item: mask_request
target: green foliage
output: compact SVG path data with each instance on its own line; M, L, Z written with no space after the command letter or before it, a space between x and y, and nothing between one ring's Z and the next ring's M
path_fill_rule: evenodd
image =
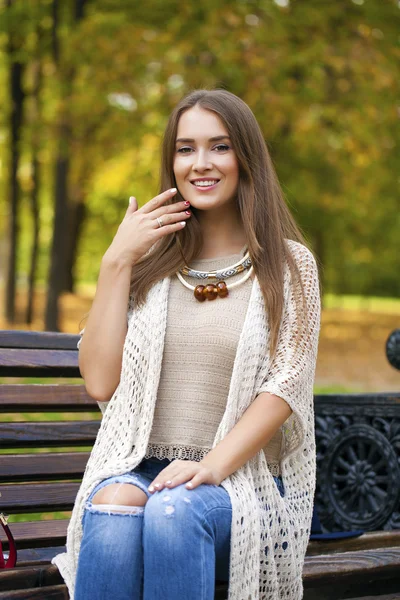
M110 243L125 212L129 195L136 195L140 204L150 199L158 190L159 146L167 116L178 99L190 89L224 87L243 98L253 109L264 133L290 207L323 264L324 288L326 292L396 296L400 293L398 269L400 213L398 200L399 144L398 111L399 80L398 76L400 8L395 0L362 3L345 0L290 1L285 8L270 0L201 0L194 3L160 0L142 3L137 0L88 0L85 18L75 27L71 15L71 3L63 3L60 28L61 62L56 71L51 52L51 6L48 0L36 0L27 12L24 0L16 0L10 13L0 23L0 83L6 84L7 72L4 51L8 33L21 27L19 58L27 63L25 87L29 96L33 56L39 56L43 66L41 145L42 184L40 192L40 231L39 280L46 278L52 225L52 176L57 118L63 110L72 126L70 198L79 190L89 210L78 245L76 272L79 281L95 281L101 257ZM34 121L26 124L21 145L24 160L19 177L25 194L21 217L23 239L18 264L21 279L27 275L31 241L31 220L27 198L31 185L30 142ZM9 108L6 102L0 106L0 155L4 165L7 157L6 125ZM6 188L0 182L0 233L6 234Z

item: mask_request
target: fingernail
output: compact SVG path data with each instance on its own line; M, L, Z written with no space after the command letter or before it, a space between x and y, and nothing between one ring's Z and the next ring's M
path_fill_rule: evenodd
M190 211L185 211L185 214L190 215L191 214Z
M187 224L185 223L187 222L183 221L179 223L183 226Z
M133 197L130 197L129 200L129 205L132 203L133 199Z
M193 484L190 482L188 484L187 482L187 487L192 487Z
M185 201L184 203L186 206L190 206L190 202L189 201Z
M154 486L149 486L149 488L148 488L150 492L153 492L154 490Z
M160 486L160 484L158 483L154 485L156 486L154 487L159 488Z
M171 484L172 482L173 481L170 480L166 481L166 484Z
M176 192L178 190L176 188L172 188L169 190L172 194L172 192Z

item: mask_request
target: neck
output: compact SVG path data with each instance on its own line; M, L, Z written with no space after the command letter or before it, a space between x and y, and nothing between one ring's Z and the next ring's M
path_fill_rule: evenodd
M197 217L201 226L203 235L203 246L199 258L216 258L226 256L240 252L242 248L246 245L246 239L243 225L238 214L232 214L216 215L214 211L207 212L205 211L198 211Z

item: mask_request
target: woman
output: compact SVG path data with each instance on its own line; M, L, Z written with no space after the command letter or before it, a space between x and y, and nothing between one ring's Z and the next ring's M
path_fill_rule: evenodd
M315 480L313 386L320 318L319 285L316 264L286 206L260 129L248 105L225 90L197 90L182 100L172 113L164 135L160 194L139 209L134 197L101 264L97 289L80 347L79 365L89 394L102 405L103 418L74 507L68 531L67 552L54 558L69 588L71 599L161 599L212 600L216 577L229 579L229 600L286 598L294 600L302 598L302 567L309 536Z

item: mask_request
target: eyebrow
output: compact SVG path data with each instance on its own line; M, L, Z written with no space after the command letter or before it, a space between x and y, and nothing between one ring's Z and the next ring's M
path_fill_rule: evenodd
M225 139L230 140L230 137L225 135L221 135L223 136L216 136L211 138L210 137L208 141L212 142L216 141L220 141ZM195 140L190 138L178 138L176 141L176 143L183 142L187 143L191 143L195 142Z

